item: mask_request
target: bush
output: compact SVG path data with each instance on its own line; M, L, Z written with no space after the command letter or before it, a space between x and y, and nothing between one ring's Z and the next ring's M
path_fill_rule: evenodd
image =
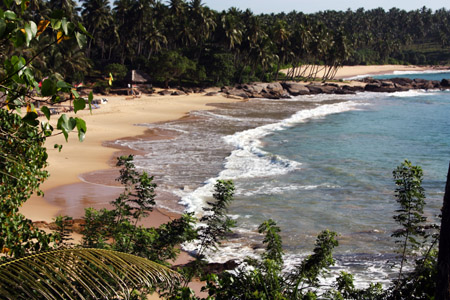
M96 93L98 93L104 95L108 95L110 91L110 87L107 82L103 81L99 81L94 84L93 92Z
M119 81L124 79L126 76L128 71L127 67L121 64L116 63L112 63L112 64L107 65L104 70L106 74L112 73L114 79Z

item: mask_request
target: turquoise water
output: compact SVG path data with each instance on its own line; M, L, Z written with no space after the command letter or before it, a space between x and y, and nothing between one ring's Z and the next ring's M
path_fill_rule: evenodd
M349 245L347 251L389 252L392 247L389 241L380 244L378 237L388 238L394 226L391 217L397 207L392 193L395 188L392 179L392 170L405 159L411 160L413 164L422 166L424 173L424 186L427 192L429 206L427 212L430 219L434 220L442 201L443 190L450 158L450 92L429 92L398 96L389 96L368 101L372 104L365 109L334 114L274 133L263 140L265 151L302 163L302 168L271 180L306 186L310 186L315 188L295 190L277 195L278 198L287 198L291 206L277 216L280 225L290 232L300 230L302 222L315 225L305 226L312 235L316 230L330 229L345 235L357 234L361 232L373 232L373 241L377 244L368 243L360 247ZM291 247L299 247L293 243Z
M366 284L372 280L383 281L392 273L391 263L395 258L395 244L390 234L398 228L392 218L397 208L394 196L395 186L392 179L392 171L406 158L423 168L427 202L426 215L431 222L436 222L440 210L450 157L450 91L416 91L391 93L361 93L354 95L324 95L302 96L284 100L253 99L247 102L223 104L213 111L191 112L194 121L188 118L162 124L146 124L149 128L170 131L175 138L168 140L117 141L122 145L147 153L136 157L136 165L154 175L159 185L158 190L175 194L187 210L201 214L201 209L211 198L213 187L217 179L232 179L236 186L235 199L230 208L230 214L237 222L236 233L230 241L223 244L219 252L210 254L209 259L223 262L230 259L256 255L261 252L262 237L257 232L258 225L271 217L281 227L287 265L295 264L313 249L316 236L325 228L339 233L339 246L334 253L337 261L336 271L345 270L356 274L357 283ZM432 76L435 81L450 77L450 73L412 74L417 77ZM180 208L162 198L157 204L175 210ZM195 249L193 245L183 245L186 250ZM408 75L396 73L395 77Z

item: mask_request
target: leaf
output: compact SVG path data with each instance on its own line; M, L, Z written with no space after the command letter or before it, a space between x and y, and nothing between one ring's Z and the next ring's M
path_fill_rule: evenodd
M80 22L78 22L78 26L79 28L82 32L83 33L87 36L91 37L89 38L93 38L93 37L85 28Z
M43 106L41 109L41 110L44 114L48 120L50 120L50 116L51 114L49 108L47 106Z
M21 47L25 44L26 40L25 34L22 31L18 30L20 31L16 31L15 36L14 42L14 46L17 48Z
M12 20L16 20L16 14L12 11L8 10L4 12L4 15L5 19Z
M93 100L93 94L94 93L90 92L88 98L88 103L90 112L92 115L92 106L91 104Z
M76 118L70 117L68 121L68 124L69 132L73 130L75 127L76 129L77 123Z
M79 47L82 48L86 45L87 41L86 36L78 32L75 32L75 37L77 41Z
M86 124L84 120L79 118L76 118L76 122L77 126L79 141L82 142L84 140L87 129Z
M68 19L64 18L61 21L61 27L63 31L64 35L68 35L67 20Z
M9 299L16 299L21 298L25 295L33 295L43 299L84 299L88 298L117 299L123 299L125 295L120 292L126 293L132 288L169 288L177 285L182 279L181 275L170 269L144 258L119 252L99 249L64 249L40 253L4 263L0 265L0 294Z
M30 24L29 23L25 24L24 29L24 30L26 41L26 45L29 46L31 39L32 41L33 36Z
M38 36L42 34L46 29L50 23L50 21L48 20L41 20L38 25L37 30L36 36Z
M84 99L82 98L76 98L73 103L74 105L74 112L76 113L77 111L85 109L86 105L86 103Z
M37 120L36 120L38 116L36 112L28 112L22 119L24 122L32 126L36 126L39 125L39 121Z
M51 25L54 30L59 30L61 27L61 20L57 19L53 19L52 17L51 21Z
M56 94L57 90L56 83L50 79L45 79L42 84L41 91L42 96L46 97L47 96L51 96L55 94Z
M64 81L60 80L58 82L57 80L56 86L57 88L62 89L70 89L73 87L68 83Z
M68 116L64 114L59 117L57 124L57 129L61 130L65 138L66 142L68 141L68 133L72 130L69 130L69 121L67 117Z
M2 19L0 19L0 38L3 38L4 33L5 35L6 28L6 24L4 20Z
M29 23L31 32L33 37L35 37L37 33L37 26L35 22L31 21Z
M57 43L59 44L63 39L63 33L62 31L58 31L57 34Z
M71 93L73 94L75 98L79 98L79 95L77 91L75 91L77 90L73 88L72 90L71 88Z

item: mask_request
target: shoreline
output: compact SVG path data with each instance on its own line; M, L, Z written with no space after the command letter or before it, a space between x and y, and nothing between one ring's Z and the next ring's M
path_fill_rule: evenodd
M125 96L101 96L97 95L93 98L107 98L109 102L92 111L92 114L85 110L71 115L83 118L86 122L88 128L85 141L80 143L75 132L70 133L67 144L61 134L48 138L45 145L49 156L47 169L51 175L41 186L43 193L51 195L53 191L63 190L67 186L71 197L80 192L80 186L70 188L70 185L95 185L90 183L83 182L82 178L87 174L99 172L114 172L115 159L118 155L131 154L131 149L121 149L113 143L119 139L131 139L147 137L151 134L147 127L136 125L171 121L185 117L190 111L215 109L211 104L231 102L235 102L240 100L226 98L221 95L207 96L203 93L183 96L170 96L150 95L126 101ZM45 197L38 197L34 194L23 206L20 211L28 218L34 221L52 222L59 212L67 207L67 203L60 199L61 193L57 192L58 201L49 201ZM157 208L151 217L161 223L169 221L173 213ZM64 145L60 153L53 148L54 143ZM89 199L82 199L84 204L90 204ZM115 198L106 200L107 203ZM51 118L54 123L56 118ZM109 180L109 184L115 181Z
M79 188L64 189L65 186L76 184L108 186L117 186L114 180L118 174L115 164L115 158L120 155L137 153L133 150L118 146L114 141L128 139L159 139L174 138L170 133L152 131L146 127L138 124L146 124L173 121L188 116L190 111L215 109L213 104L242 101L239 97L228 98L223 95L205 96L207 92L218 92L220 88L210 88L204 93L179 96L145 95L141 98L126 100L126 96L102 96L98 95L94 98L106 98L110 101L91 112L84 110L72 115L83 118L86 122L88 127L85 142L79 143L75 132L71 133L67 144L62 135L53 136L47 139L46 145L49 156L47 169L51 176L42 184L41 189L47 194L51 194L57 191L58 201L49 201L44 197L32 196L20 210L30 220L50 222L68 205L59 199L66 194L80 194ZM375 66L346 66L339 69L335 78L346 78L359 75L387 74L396 71L424 71L444 68L413 66L387 65ZM158 206L151 218L159 220L154 224L168 222L174 213ZM91 204L90 197L85 191L83 209ZM53 144L63 144L63 149L59 152L52 148ZM109 175L106 181L105 172ZM91 189L84 189L91 193ZM107 203L113 199L109 198Z

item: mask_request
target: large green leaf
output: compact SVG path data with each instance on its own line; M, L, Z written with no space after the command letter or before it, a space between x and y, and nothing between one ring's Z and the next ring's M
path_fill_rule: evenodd
M86 105L86 103L84 99L82 98L78 98L73 101L74 109L75 114L77 111L85 109Z
M57 87L55 82L54 81L50 79L47 79L43 81L41 89L42 96L47 97L45 96L50 96L54 95L57 91Z
M84 120L79 118L76 118L76 124L78 132L79 141L82 142L84 140L87 129L87 128L86 124Z
M173 287L180 282L181 276L177 272L156 263L140 257L124 253L100 249L65 249L40 253L0 264L0 294L7 299L86 299L87 297L95 299L128 299L130 295L130 290L134 288L156 288L165 289Z

